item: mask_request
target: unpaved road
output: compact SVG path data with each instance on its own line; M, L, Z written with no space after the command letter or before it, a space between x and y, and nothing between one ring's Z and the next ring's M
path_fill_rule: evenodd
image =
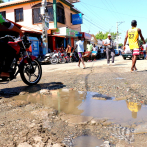
M0 97L0 147L16 147L14 146L23 147L45 147L68 146L73 144L72 139L81 136L86 135L95 136L99 139L103 139L105 141L109 141L109 146L126 147L124 146L147 147L147 138L146 131L147 133L146 116L142 116L141 120L137 121L136 116L136 112L140 116L141 111L147 104L147 97L146 93L147 87L147 60L138 60L137 62L138 72L130 73L131 61L129 60L122 60L122 57L116 57L116 65L112 66L106 66L106 60L99 60L95 62L86 63L87 69L77 68L76 63L53 65L43 65L43 75L39 84L30 88L24 84L19 77L7 84L1 84ZM57 90L63 88L69 91L90 91L99 93L108 97L115 97L116 101L124 100L126 101L126 105L131 113L131 110L135 115L133 119L137 122L120 124L107 119L108 118L98 118L91 116L81 116L79 113L75 114L71 111L68 115L58 108L46 105L47 99L54 101L58 97L52 97L57 94ZM40 95L40 89L49 89L44 93ZM96 98L98 100L103 100L102 96L100 99ZM77 100L75 103L78 106ZM72 98L68 98L69 101ZM72 108L72 105L68 106Z

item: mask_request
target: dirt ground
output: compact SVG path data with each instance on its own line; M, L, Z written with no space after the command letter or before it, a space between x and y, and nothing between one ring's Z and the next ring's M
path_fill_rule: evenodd
M34 97L40 99L40 95L51 97L54 95L54 91L64 88L70 91L89 91L94 92L111 97L115 97L116 101L124 100L132 103L136 103L139 110L139 106L146 107L147 103L147 97L146 92L147 88L146 63L147 61L137 60L139 72L130 73L131 60L123 60L117 57L116 65L112 66L108 66L105 64L106 60L93 62L94 63L87 63L87 69L77 68L78 67L71 69L70 65L74 66L77 64L65 64L65 69L58 69L59 65L49 66L51 65L43 65L43 75L41 80L38 85L30 87L26 86L19 77L7 84L3 83L0 86L0 132L0 147L50 147L69 146L73 146L73 139L79 136L89 135L90 136L94 136L104 141L108 141L108 144L103 144L104 147L110 146L115 147L147 147L147 135L146 133L147 127L145 120L131 124L129 123L124 125L116 123L105 118L95 118L91 116L84 116L72 114L67 114L52 107L48 107L39 101L35 102L29 101L30 97ZM47 89L42 94L41 89ZM99 65L99 62L104 62L103 64ZM22 97L25 99L18 99ZM51 66L51 71L49 70Z

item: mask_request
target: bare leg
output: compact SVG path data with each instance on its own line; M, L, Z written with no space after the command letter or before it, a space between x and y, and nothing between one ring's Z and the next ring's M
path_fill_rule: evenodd
M133 55L132 58L132 65L131 70L132 72L135 68L135 71L137 69L135 65L136 63L137 56Z
M134 59L134 69L137 70L136 65L137 56L135 56Z
M81 60L79 57L79 61L78 65L80 68L80 64Z
M80 58L81 62L82 62L84 67L85 67L84 61L83 58Z

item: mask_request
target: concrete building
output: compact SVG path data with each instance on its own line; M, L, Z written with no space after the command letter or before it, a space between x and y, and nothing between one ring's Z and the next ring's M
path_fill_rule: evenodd
M0 12L5 18L17 23L29 29L33 28L32 29L40 30L42 29L41 25L42 26L40 14L41 0L15 0L17 1L13 1L0 4ZM57 13L56 11L57 19L57 28L63 27L67 27L70 29L76 30L76 31L80 32L81 30L81 25L72 25L71 20L71 14L73 14L82 13L76 9L75 9L73 4L66 0L56 0L57 4ZM49 25L51 30L56 30L56 28L54 26L54 17L53 12L54 14L53 5L53 0L47 0L47 4L48 12L50 18L50 22Z
M71 44L72 47L74 47L75 39L77 38L76 33L81 32L81 24L75 25L72 24L72 14L76 14L81 13L80 11L76 9L72 3L77 1L60 0L47 0L47 4L48 14L50 18L48 34L48 48L52 51L56 50L62 46L63 44L64 48L68 45L66 44ZM0 4L0 12L5 18L22 26L22 30L33 32L39 32L41 37L42 25L42 18L40 14L40 7L42 7L41 0L15 0L17 1L13 1ZM48 52L47 50L43 52L45 53L44 54Z

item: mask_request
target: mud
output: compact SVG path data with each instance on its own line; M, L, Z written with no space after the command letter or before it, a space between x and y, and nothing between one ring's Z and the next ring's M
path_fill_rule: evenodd
M25 95L21 95L11 98L14 100L22 100L26 102L27 103L32 103L36 104L37 103L42 105L46 107L51 107L55 109L59 112L63 112L67 114L79 115L86 116L90 116L103 119L106 118L112 122L115 123L128 125L133 124L133 123L138 124L141 122L146 122L147 118L146 113L147 109L146 105L143 105L140 103L128 101L121 98L117 98L111 97L94 92L90 92L82 91L71 90L64 88L65 89L56 90L52 90L44 89L37 93L29 94Z
M134 73L125 72L131 68L119 67L125 63L120 63L119 65L108 67L106 66L90 67L84 70L82 69L78 69L54 72L43 72L43 77L38 85L31 87L26 86L19 77L8 84L2 84L0 91L0 146L3 147L21 147L19 146L38 147L73 146L74 139L83 136L91 136L103 141L103 145L106 146L105 142L107 142L110 147L147 147L147 138L146 109L147 102L146 89L147 85L146 70ZM45 67L50 71L49 67ZM45 89L48 91L40 91Z

